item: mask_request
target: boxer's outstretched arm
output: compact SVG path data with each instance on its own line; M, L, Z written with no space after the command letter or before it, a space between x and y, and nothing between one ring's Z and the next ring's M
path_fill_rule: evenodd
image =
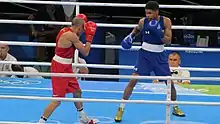
M68 40L72 41L72 42L76 49L78 49L81 54L85 56L88 56L89 52L90 52L91 44L92 43L86 42L85 46L81 41L80 41L78 36L77 35L73 33L69 33L67 36Z
M171 43L172 35L172 24L170 19L168 18L164 18L164 24L165 28L164 33L164 38L162 39L165 44L170 44Z
M131 33L134 35L132 36L137 36L143 28L144 24L144 18L141 18L139 21L137 26L133 29Z

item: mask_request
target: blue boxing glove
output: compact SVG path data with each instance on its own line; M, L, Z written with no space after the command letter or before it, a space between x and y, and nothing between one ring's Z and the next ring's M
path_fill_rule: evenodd
M162 29L157 20L152 20L148 23L147 27L151 32L161 39L164 37L164 33L163 33Z
M131 33L125 37L121 43L121 46L125 49L129 49L133 46L132 45L134 38L132 35L134 34Z

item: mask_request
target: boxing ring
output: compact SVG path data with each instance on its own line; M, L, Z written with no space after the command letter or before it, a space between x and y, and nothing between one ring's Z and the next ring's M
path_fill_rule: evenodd
M197 91L188 89L178 85L176 85L178 101L174 102L170 100L171 93L170 95L171 88L170 81L188 79L198 81L220 81L220 77L192 77L190 78L162 76L143 76L117 75L89 74L83 74L39 73L11 72L6 72L2 71L0 74L15 75L39 75L47 77L53 76L68 77L108 78L114 79L117 78L129 79L133 78L140 79L164 79L168 80L168 86L162 84L142 83L138 83L134 90L130 100L120 100L127 82L86 81L79 81L83 92L83 98L81 99L71 98L71 95L67 95L67 98L51 98L51 86L50 79L40 79L0 78L0 106L0 123L8 124L17 123L36 123L39 119L44 109L51 99L65 101L53 114L49 119L47 123L62 124L77 124L77 115L72 101L83 101L85 110L89 116L99 119L100 124L115 124L114 119L119 103L123 102L127 103L126 111L124 113L122 124L218 124L220 121L220 116L219 112L220 106L220 96L216 95L210 95ZM46 1L34 1L0 0L0 2L33 3L31 4L48 4L71 5L76 5L76 14L80 13L79 8L81 6L102 6L125 7L144 7L144 4L123 4L101 3L90 3ZM42 24L65 25L70 25L69 22L30 21L24 20L2 20L1 18L0 23L27 24ZM75 61L74 66L85 66L95 68L108 68L129 69L133 69L133 66L119 65L84 64L78 64L76 60ZM220 9L220 6L207 6L161 5L161 8L201 9ZM24 42L0 41L0 43L3 43L11 45L32 46L55 46L55 43L42 43ZM171 116L170 111L170 106L173 104L181 105L181 109L186 113L186 117L183 118ZM192 26L173 26L172 29L207 30L220 30L220 27ZM191 51L195 51L220 52L220 49L198 48L184 48L166 47L166 50L173 50L182 51L186 50ZM50 66L50 63L42 62L24 62L0 61L0 63L9 64L32 65L39 65ZM121 46L111 45L99 45L93 44L92 49L122 49ZM192 71L202 71L219 72L220 68L189 68L176 68L179 69L184 69ZM132 28L136 25L116 24L109 24L99 23L96 25L103 27L123 27ZM131 50L137 51L140 47L135 46ZM77 51L74 58L78 58L78 52Z

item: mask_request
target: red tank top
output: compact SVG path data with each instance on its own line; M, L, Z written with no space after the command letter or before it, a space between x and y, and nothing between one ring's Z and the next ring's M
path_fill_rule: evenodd
M61 29L56 38L56 43L55 54L63 58L73 58L75 50L75 48L76 47L72 46L68 48L62 48L58 47L58 42L62 42L58 40L60 39L60 37L65 33L69 31L73 32L71 28L69 27L64 27L66 28Z

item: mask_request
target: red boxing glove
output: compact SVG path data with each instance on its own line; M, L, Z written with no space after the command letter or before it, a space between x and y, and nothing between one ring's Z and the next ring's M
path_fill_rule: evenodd
M88 42L92 43L93 38L96 32L97 26L95 22L89 21L85 24L85 32L86 38L86 42Z
M84 19L85 22L89 21L88 20L86 15L84 14L79 14L77 15L76 16L76 17Z

